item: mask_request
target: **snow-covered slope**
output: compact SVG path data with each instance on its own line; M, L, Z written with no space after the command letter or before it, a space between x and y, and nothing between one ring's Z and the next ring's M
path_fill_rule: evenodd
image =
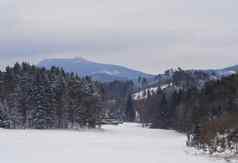
M147 99L149 95L151 95L156 94L159 88L159 87L149 87L151 88L147 88L138 92L134 93L132 96L134 100L138 100ZM166 89L167 88L173 84L171 83L169 84L165 84L160 86L161 91L162 90Z
M215 163L225 163L225 161L221 160L212 159L205 156L197 156L186 153L187 149L185 145L186 136L173 131L142 128L137 124L124 124L126 125L114 126L104 126L103 131L79 131L49 130L0 130L1 139L0 140L0 162L3 163L80 163L78 162L85 163Z
M143 77L147 77L150 78L154 76L149 74L127 68L122 66L107 64L96 63L91 61L89 61L83 58L73 58L71 59L47 59L42 61L37 65L40 67L44 67L48 69L50 69L52 66L61 67L67 72L73 72L78 74L82 76L90 76L94 79L96 80L103 81L124 80L134 80L138 78L139 76Z
M148 88L138 92L134 93L132 96L134 100L140 100L148 98L149 95L151 95L155 94L158 90L159 87L154 87L152 88Z

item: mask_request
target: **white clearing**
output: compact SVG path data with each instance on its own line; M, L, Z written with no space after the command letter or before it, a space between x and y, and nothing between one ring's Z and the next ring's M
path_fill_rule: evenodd
M91 130L83 131L71 130L8 130L0 129L0 162L3 163L81 163L159 163L212 163L216 162L221 163L225 162L225 161L201 155L197 156L186 153L187 149L185 145L185 136L174 131L162 130L154 130L140 127L138 124L126 124L118 126L103 126L103 131Z

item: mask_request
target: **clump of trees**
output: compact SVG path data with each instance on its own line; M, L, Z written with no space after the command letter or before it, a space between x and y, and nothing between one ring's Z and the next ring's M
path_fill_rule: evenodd
M229 77L223 78L222 80L214 81L207 83L204 89L200 92L197 100L199 105L196 107L196 111L194 111L193 116L194 116L193 125L191 129L188 133L188 140L187 144L210 152L210 153L219 152L223 152L227 150L231 151L237 154L238 150L238 88L238 75L234 75ZM190 108L194 109L193 107Z
M98 124L99 124L103 116L103 111L102 107L103 103L103 93L101 84L93 81L88 77L81 78L74 74L65 73L63 69L53 67L49 70L30 65L26 63L19 64L17 62L12 68L7 66L6 71L0 73L0 127L12 129L19 128L32 128L39 129L62 128L88 127L93 128Z
M237 119L238 113L226 113L226 114L218 119L216 119L210 120L200 126L196 126L192 132L187 134L188 139L187 140L187 145L189 146L196 147L196 148L204 150L212 154L213 153L220 153L224 152L228 150L234 154L238 154L238 126Z
M103 85L104 96L105 106L104 106L106 114L105 113L106 118L114 119L120 121L134 121L133 118L134 120L133 116L135 116L135 112L133 104L133 100L131 98L130 93L134 91L135 87L133 81L112 81L114 82L105 83L101 84Z

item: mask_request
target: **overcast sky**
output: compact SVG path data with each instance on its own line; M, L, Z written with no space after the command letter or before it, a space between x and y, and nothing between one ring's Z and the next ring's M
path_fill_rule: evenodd
M39 61L46 58L64 58L81 56L94 61L123 65L136 69L151 73L158 73L172 67L193 68L217 68L224 67L229 65L238 64L238 1L236 0L0 0L0 61L1 67L19 61L27 61L35 64Z

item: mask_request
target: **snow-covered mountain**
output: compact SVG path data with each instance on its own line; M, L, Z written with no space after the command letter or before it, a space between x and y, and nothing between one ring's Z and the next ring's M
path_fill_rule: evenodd
M149 81L146 86L138 91L133 93L132 96L134 100L139 100L146 99L149 95L153 95L157 92L159 88L165 92L169 92L170 93L176 90L180 90L180 89L184 90L195 87L199 89L203 88L206 82L213 80L218 80L224 77L226 77L236 73L236 72L231 69L227 69L207 70L183 70L179 68L177 69L171 69L167 70L164 74L160 74L154 78L154 80Z
M52 66L61 67L67 72L73 72L80 75L81 76L90 76L94 79L100 81L107 82L115 80L134 80L138 78L139 76L148 78L152 78L154 76L149 74L134 70L121 66L109 64L103 64L90 61L83 58L72 58L70 59L47 59L42 61L37 65L40 67L44 67L48 69L50 69Z
M233 65L235 66L228 67L223 70L225 70L238 72L238 65Z

